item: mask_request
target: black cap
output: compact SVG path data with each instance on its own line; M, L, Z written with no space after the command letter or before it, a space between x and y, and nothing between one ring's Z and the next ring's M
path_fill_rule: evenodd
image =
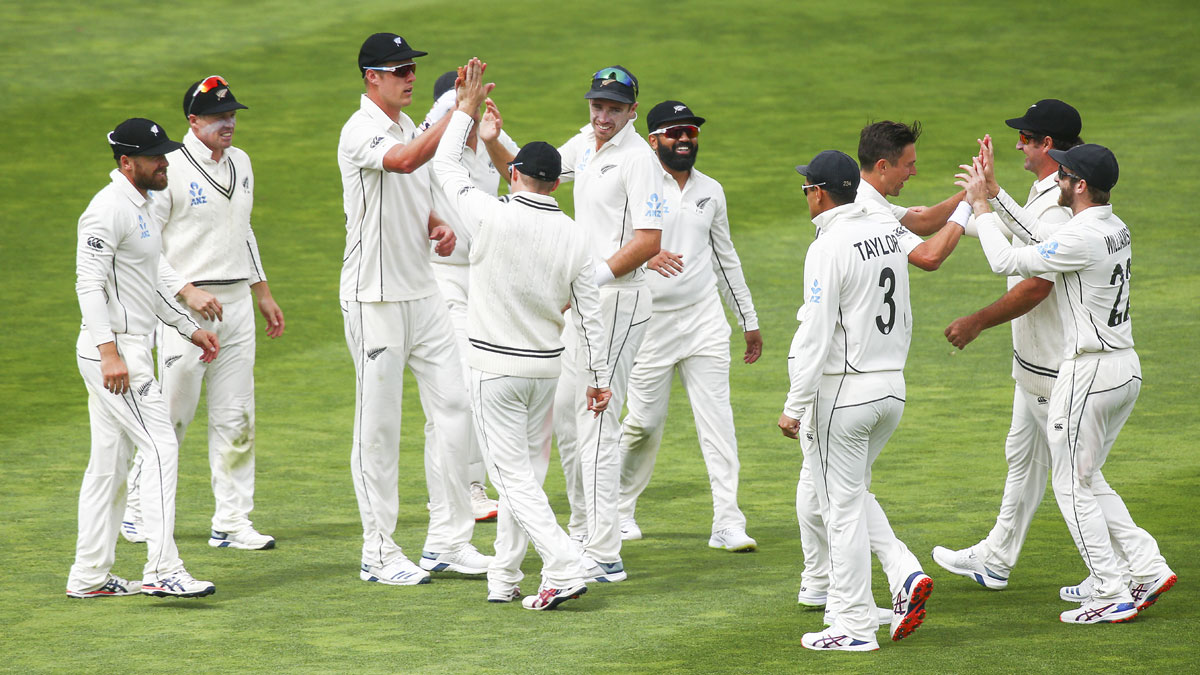
M690 123L700 127L706 120L694 114L689 107L679 101L673 100L668 100L655 105L647 115L648 130L652 132L674 123Z
M848 155L842 152L834 150L827 150L819 153L807 164L796 167L796 171L808 178L810 184L816 185L823 183L826 190L838 192L856 191L861 179L858 164Z
M1089 185L1105 192L1111 191L1118 181L1119 169L1117 161L1112 152L1106 147L1090 143L1076 146L1064 151L1053 149L1049 150L1049 155L1062 166L1087 181Z
M367 38L360 49L358 60L359 72L364 74L367 67L382 65L389 62L402 61L426 55L428 53L413 49L405 39L393 33L376 33Z
M188 87L183 99L183 108L185 117L192 114L199 115L217 114L240 109L248 108L236 100L226 81L220 76L215 75L193 83Z
M149 155L163 155L182 147L181 143L170 140L162 127L149 119L141 118L132 118L123 122L107 135L115 159L119 159L122 155L128 156Z
M1081 117L1075 108L1058 99L1043 99L1029 107L1024 116L1006 120L1007 125L1015 129L1043 133L1052 137L1066 139L1073 139L1079 136L1082 126Z
M438 77L434 84L433 91L433 95L435 102L447 91L454 88L457 77L457 70L450 70Z
M526 144L521 148L511 163L521 174L544 181L552 182L558 179L561 173L561 156L555 147L545 142L535 141Z
M623 66L617 65L600 69L593 76L591 88L585 95L585 99L607 99L629 104L636 103L638 92L638 79Z

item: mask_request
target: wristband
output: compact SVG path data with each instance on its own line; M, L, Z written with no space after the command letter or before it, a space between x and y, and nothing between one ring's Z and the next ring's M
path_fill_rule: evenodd
M947 222L953 222L966 230L966 223L972 212L972 207L965 201L960 201L953 213Z
M597 268L595 271L595 283L597 287L602 287L615 279L615 276L606 262L601 261L597 264Z

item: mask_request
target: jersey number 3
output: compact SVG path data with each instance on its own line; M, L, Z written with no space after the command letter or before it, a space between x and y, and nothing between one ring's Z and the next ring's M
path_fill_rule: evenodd
M879 331L885 335L889 335L894 326L896 318L896 305L893 297L896 287L896 281L894 271L889 267L884 267L881 271L878 286L884 289L883 302L887 309L887 318L885 322L882 314L876 317L876 324Z

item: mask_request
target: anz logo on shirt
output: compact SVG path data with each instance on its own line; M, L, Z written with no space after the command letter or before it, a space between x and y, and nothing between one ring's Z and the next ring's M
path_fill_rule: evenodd
M151 236L148 226L142 215L139 214L137 220L138 227L140 232L139 238L143 239L148 238Z
M1040 256L1047 259L1056 254L1059 245L1057 241L1051 241L1040 245L1036 249Z
M191 196L190 205L192 206L196 206L207 203L207 196L204 194L203 189L197 182L191 182L189 186L189 195Z
M822 291L818 280L814 279L810 292L809 301L812 304L820 304Z
M669 210L665 202L656 193L652 193L649 200L646 203L647 209L645 213L645 217L662 218Z

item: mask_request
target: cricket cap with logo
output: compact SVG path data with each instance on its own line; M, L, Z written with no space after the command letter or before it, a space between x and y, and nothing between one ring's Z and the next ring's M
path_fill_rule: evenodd
M143 118L131 118L121 123L106 136L115 160L123 156L151 156L164 155L182 147L182 143L170 140L162 127L151 120Z
M593 74L592 84L589 90L585 95L585 99L604 99L631 104L636 103L638 92L638 80L630 71L622 66L616 65L601 69Z
M561 157L557 149L548 143L540 141L535 141L524 144L510 164L523 175L543 181L552 182L558 179L561 173Z
M198 115L207 115L218 114L240 109L247 109L247 106L237 101L224 78L218 75L213 75L190 85L185 93L183 100L183 110L186 117L193 114Z
M1051 149L1048 154L1063 167L1084 179L1090 186L1105 192L1111 191L1118 181L1119 171L1118 163L1113 153L1106 147L1091 143L1075 146L1066 151Z
M392 62L404 61L427 55L427 52L416 50L402 37L393 33L376 33L367 38L360 49L358 60L359 73L363 75L368 67L379 66Z
M687 105L677 100L668 100L655 105L647 115L648 130L653 131L678 123L693 124L698 127L704 124L705 118L695 115Z
M858 164L848 155L842 152L834 150L828 150L818 153L808 164L796 166L796 171L805 176L812 185L822 185L827 191L840 192L852 192L857 190L861 179Z
M1075 108L1058 99L1043 99L1030 106L1023 116L1005 120L1008 126L1017 130L1035 132L1062 139L1073 139L1079 136L1082 126L1081 117Z

